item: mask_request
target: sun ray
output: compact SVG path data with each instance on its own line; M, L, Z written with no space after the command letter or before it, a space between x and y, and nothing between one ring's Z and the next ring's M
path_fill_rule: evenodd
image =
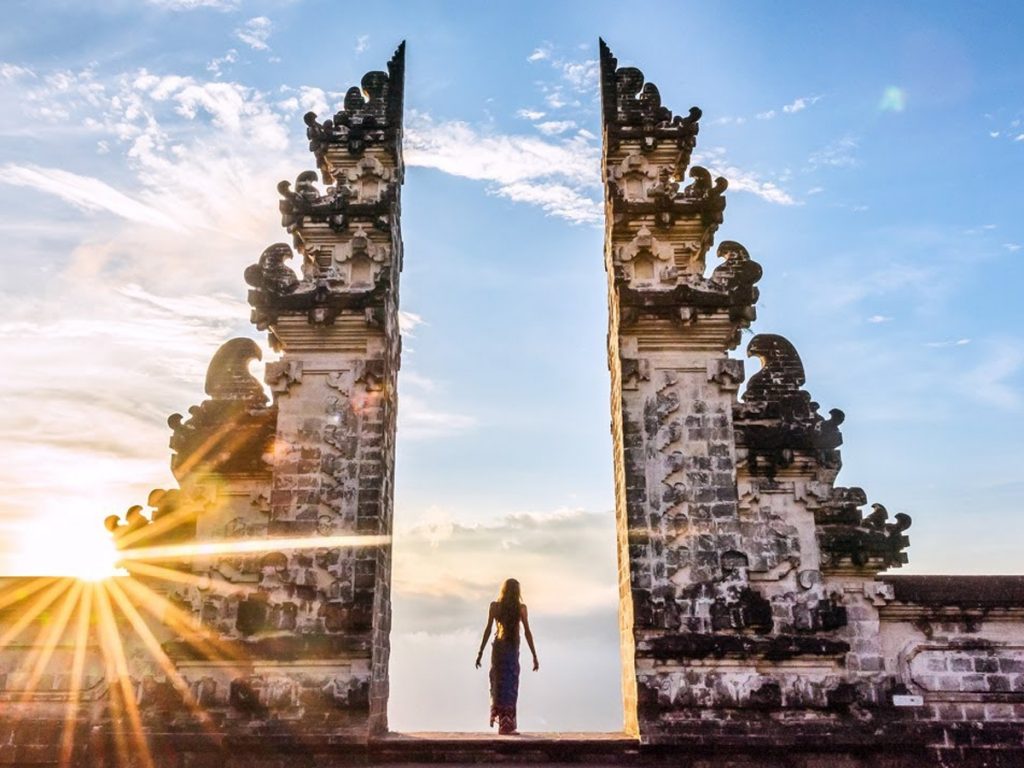
M120 548L128 548L139 542L166 532L198 516L194 508L188 507L182 507L133 531L128 532L117 538L116 544Z
M33 651L27 660L27 665L31 665L31 671L20 699L23 703L30 698L43 674L55 650L58 643L64 635L69 620L81 597L85 584L78 580L65 595L62 603L52 623L41 632L38 639L33 645Z
M226 580L214 577L197 575L140 561L129 560L122 563L129 572L139 574L157 579L196 587L203 590L211 589L219 593L230 595L240 593L246 593L250 590L245 586L234 584Z
M154 634L139 612L131 603L125 592L115 580L111 580L106 586L121 610L149 652L157 662L171 683L179 693L188 708L199 721L205 731L211 734L217 733L212 719L195 698L188 683L182 676L164 651Z
M11 605L26 599L46 586L53 583L57 577L38 577L25 581L19 579L13 584L6 587L0 591L0 610Z
M245 663L247 659L244 650L209 633L193 615L183 610L152 590L134 580L128 579L123 582L123 587L133 594L138 604L159 621L166 623L169 627L183 636L210 660ZM241 672L241 666L231 668Z
M190 559L222 555L254 554L299 549L345 548L382 546L391 542L390 535L336 535L325 536L256 538L134 548L120 552L122 561L139 560L167 560Z
M96 584L94 594L94 599L96 606L96 625L101 653L104 664L104 679L107 685L107 693L111 714L111 723L110 734L113 738L116 762L119 766L128 764L129 752L123 725L123 705L121 700L120 689L115 683L117 676L116 661L110 644L108 622L112 624L114 620L103 613L101 597L103 589L101 584ZM104 750L107 742L102 742Z
M108 658L108 668L112 666L120 696L111 696L112 701L120 697L120 703L127 715L134 747L135 756L145 768L155 768L142 725L141 718L134 692L122 641L115 620L110 600L109 586L107 582L100 582L97 591L97 601L99 606L102 643L104 653ZM119 753L118 758L124 765L129 765L127 748L121 728L115 726L115 738ZM115 693L112 685L111 694Z
M74 644L74 651L70 676L70 688L61 738L59 768L71 768L74 745L74 736L84 674L85 662L88 646L90 626L92 615L94 584L86 582L79 607Z
M19 617L0 637L0 649L5 648L41 614L49 607L75 582L71 578L57 580L43 594L36 597L31 606L24 611Z

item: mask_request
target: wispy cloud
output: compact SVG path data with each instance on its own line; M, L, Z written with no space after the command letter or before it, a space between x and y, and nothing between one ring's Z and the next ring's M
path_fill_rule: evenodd
M0 80L10 82L22 78L31 77L35 77L35 73L30 69L17 65L5 62L0 62Z
M551 54L551 47L546 45L546 46L535 48L533 52L527 57L527 61L531 62L531 63L544 60L549 58Z
M1005 343L988 345L984 358L964 375L961 382L963 392L972 398L1004 410L1018 412L1024 407L1024 383L1020 374L1024 369L1024 348L1018 339Z
M358 54L364 53L369 47L370 36L367 34L358 36L355 47L355 53Z
M873 324L879 324L891 321L894 318L880 314L876 314L868 317L866 322Z
M728 160L725 150L720 147L714 147L709 149L695 152L693 156L694 163L706 166L713 175L725 177L729 183L729 190L733 192L747 192L755 195L768 202L781 205L796 205L800 204L792 195L773 181L763 179L759 174L738 168Z
M235 30L235 36L254 50L264 51L269 50L268 42L273 26L271 20L265 16L257 16L248 20L240 27Z
M9 164L0 168L0 183L32 188L62 198L80 209L90 211L106 211L131 221L177 231L183 230L182 226L169 216L122 193L99 179L76 174L60 169L26 165Z
M449 410L439 409L428 403L421 397L410 394L403 394L401 407L398 412L398 432L404 440L431 440L458 435L476 427L478 422L474 416Z
M220 77L223 73L224 65L233 64L238 61L238 52L234 49L229 49L223 56L212 59L207 66L207 71L211 72L216 77Z
M780 115L787 114L794 114L803 111L824 98L820 95L799 97L793 101L778 108L773 108L759 112L754 115L755 119L764 121L773 119ZM739 117L724 117L714 121L721 124L741 124L745 122L745 118Z
M960 339L928 342L924 345L932 348L940 348L965 346L971 343L971 339L967 338L958 338Z
M542 111L527 109L519 109L516 114L517 117L532 121L537 121L544 117L546 113Z
M859 146L859 140L851 135L845 135L831 142L821 149L811 154L807 160L812 169L826 167L840 168L851 167L859 164L855 153Z
M426 323L419 314L404 310L400 310L398 314L400 331L404 335L412 337L414 329Z
M516 182L500 186L495 190L495 194L513 201L539 206L547 213L579 224L600 224L603 220L601 207L598 202L563 184L538 184L526 182Z
M146 0L149 4L169 10L176 11L187 11L206 8L224 11L234 10L238 8L240 4L240 0Z
M816 103L824 97L820 96L798 97L794 101L782 107L783 113L791 114L799 112Z
M1022 249L1023 246L1021 244L1014 242L1008 242L1003 244L1003 248L1011 252L1016 252Z
M597 60L586 60L582 61L560 61L555 64L561 69L562 76L573 89L579 92L590 92L596 90L599 76L599 65Z
M456 176L493 183L492 193L512 200L539 206L548 213L576 223L596 222L599 218L599 148L593 139L579 136L548 140L537 137L488 133L459 121L435 121L425 114L413 113L407 122L405 155L408 165L434 168Z
M535 127L542 133L549 136L561 134L576 127L575 121L569 120L561 121L550 121L539 123Z

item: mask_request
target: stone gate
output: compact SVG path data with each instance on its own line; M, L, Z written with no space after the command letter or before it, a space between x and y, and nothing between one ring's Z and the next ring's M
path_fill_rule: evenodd
M906 562L910 519L869 501L862 489L836 486L843 412L822 413L807 391L797 349L780 335L755 334L745 347L762 365L744 386L743 361L729 356L753 322L762 268L741 243L714 239L723 221L728 181L690 163L702 112L673 115L638 68L621 67L602 41L600 47L612 416L625 734L613 739L551 737L514 744L434 738L408 742L387 733L392 508L397 378L401 348L398 324L404 43L383 71L368 73L332 117L304 116L315 168L279 185L282 224L291 241L271 245L245 273L254 323L282 356L265 368L272 401L247 369L261 348L248 338L226 342L210 362L204 402L169 420L177 489L153 491L147 503L108 521L132 577L94 588L59 579L7 580L0 599L0 763L21 765L318 766L367 761L530 759L729 766L1024 765L1024 579L1017 577L896 577L882 573ZM50 616L35 645L11 643Z

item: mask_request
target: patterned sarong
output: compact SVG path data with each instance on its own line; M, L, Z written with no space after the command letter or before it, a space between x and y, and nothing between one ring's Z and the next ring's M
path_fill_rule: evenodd
M492 645L490 676L490 688L491 700L490 723L491 727L498 721L499 734L509 734L517 731L516 712L520 669L519 656L519 646L517 637L515 642L504 639L496 639Z

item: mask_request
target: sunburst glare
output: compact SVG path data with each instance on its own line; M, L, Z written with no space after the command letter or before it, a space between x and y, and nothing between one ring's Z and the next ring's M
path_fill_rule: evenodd
M79 515L58 519L44 517L37 525L27 526L18 534L17 557L12 570L22 575L34 575L68 577L90 582L95 582L127 573L116 565L120 557L112 538L97 520L88 515Z

